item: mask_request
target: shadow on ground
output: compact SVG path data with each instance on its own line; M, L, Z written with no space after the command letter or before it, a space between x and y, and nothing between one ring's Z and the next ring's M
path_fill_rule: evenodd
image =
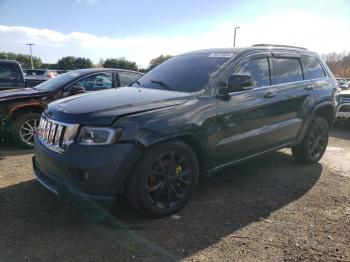
M337 123L332 129L330 133L330 136L336 138L346 140L350 140L350 121L346 121L348 122Z
M230 169L211 179L201 181L193 198L179 214L181 218L177 220L170 218L153 220L145 219L137 213L122 199L118 201L112 213L112 220L116 226L97 225L83 218L75 207L58 200L33 180L4 188L0 188L0 230L1 234L0 247L2 260L22 260L26 259L38 261L73 260L95 261L120 259L125 261L133 259L151 261L177 260L191 255L209 247L218 242L224 237L254 222L267 217L273 212L291 203L305 194L318 182L323 167L319 164L308 166L297 165L286 150L272 153ZM122 225L128 229L121 229L117 226Z
M7 156L18 156L22 155L33 154L33 150L28 149L24 149L19 146L13 142L14 141L7 139L2 141L0 137L0 160Z

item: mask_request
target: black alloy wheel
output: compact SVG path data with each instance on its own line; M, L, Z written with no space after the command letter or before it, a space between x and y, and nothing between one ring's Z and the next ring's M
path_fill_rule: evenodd
M328 139L328 132L324 127L323 125L319 125L315 126L310 137L308 147L309 155L314 159L319 159L320 157L324 152L327 145Z
M311 124L305 136L300 144L292 148L292 152L293 156L297 161L302 162L308 164L316 163L321 159L325 152L328 144L329 132L329 127L328 123L324 118L320 117L316 117Z
M151 217L162 217L170 215L182 208L189 199L198 182L199 172L198 160L194 152L188 145L181 141L176 140L172 140L152 146L146 151L129 178L127 183L126 192L129 202L138 210L145 215Z
M186 155L176 151L171 151L160 155L158 159L155 160L149 171L148 178L146 184L146 189L148 193L148 196L154 205L159 208L168 208L177 205L186 195L190 188L192 172L193 171Z

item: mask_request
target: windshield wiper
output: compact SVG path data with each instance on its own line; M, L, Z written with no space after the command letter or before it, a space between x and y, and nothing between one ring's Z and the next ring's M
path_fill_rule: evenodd
M177 91L177 90L169 86L169 85L162 81L158 80L150 80L151 82L159 85L166 88L171 90L173 91Z

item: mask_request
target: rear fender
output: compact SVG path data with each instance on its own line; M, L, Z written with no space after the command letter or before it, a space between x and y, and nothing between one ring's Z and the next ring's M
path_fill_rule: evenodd
M333 109L334 115L335 113L335 107L333 103L331 102L325 102L318 104L313 110L310 116L311 117L308 117L304 124L302 129L299 133L298 138L296 144L297 145L301 143L307 132L315 116L317 111L323 107L332 107Z

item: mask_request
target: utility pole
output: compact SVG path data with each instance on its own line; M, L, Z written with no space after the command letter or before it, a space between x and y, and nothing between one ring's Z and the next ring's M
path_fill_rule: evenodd
M33 65L32 50L32 46L36 44L30 43L25 44L28 45L30 47L30 51L31 65L31 69L34 69Z
M234 40L233 47L237 46L236 45L236 31L241 27L235 27L234 30Z

